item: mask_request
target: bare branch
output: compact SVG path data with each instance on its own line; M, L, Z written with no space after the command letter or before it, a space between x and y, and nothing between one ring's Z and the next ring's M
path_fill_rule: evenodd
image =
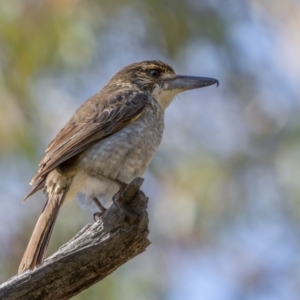
M117 201L124 205L128 205L130 210L134 211L135 215L126 215L123 210L113 205L107 210L99 220L93 224L89 224L82 229L75 237L62 247L53 255L46 260L42 266L32 271L27 271L20 275L14 276L0 286L0 299L31 299L68 299L101 280L130 259L143 252L150 243L148 239L148 216L146 211L148 199L139 189L143 182L143 178L136 178L121 194L117 195Z

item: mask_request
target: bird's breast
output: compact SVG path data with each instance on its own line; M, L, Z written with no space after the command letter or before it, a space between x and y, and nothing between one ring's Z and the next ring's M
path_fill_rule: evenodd
M128 183L136 177L143 175L161 141L164 127L163 120L163 111L155 110L149 108L136 120L112 135L96 143L80 155L78 162L78 173L75 177L72 184L77 191L77 194L80 194L78 199L81 204L88 207L88 203L92 203L87 197L96 196L104 204L110 202L112 197L118 190L118 186L109 180L105 180L106 177L116 179Z

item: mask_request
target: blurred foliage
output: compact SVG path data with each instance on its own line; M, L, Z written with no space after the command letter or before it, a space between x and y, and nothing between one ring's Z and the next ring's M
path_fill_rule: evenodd
M299 283L299 195L300 158L299 153L300 112L298 83L300 75L299 50L300 9L297 0L249 1L229 0L221 4L216 0L154 1L117 0L113 1L44 0L39 2L12 0L0 2L0 189L2 198L0 213L0 235L4 245L0 252L0 277L2 281L14 275L42 205L44 197L40 193L21 206L20 202L46 145L82 102L90 95L98 91L113 74L126 64L142 59L160 59L169 63L178 71L219 78L221 84L219 89L206 89L182 95L167 112L164 140L147 174L144 189L149 198L150 236L153 243L146 253L135 259L98 284L78 295L74 299L125 299L198 299L200 294L205 299L263 299L264 294L269 299L293 299ZM91 216L72 203L62 210L54 231L48 253L52 253L91 220ZM215 287L218 283L223 288L221 296ZM275 297L272 291L278 291Z
M1 3L0 16L1 89L3 95L1 102L1 127L0 138L6 141L1 150L2 155L12 150L21 148L28 156L35 155L35 145L38 141L39 135L34 127L38 121L36 117L41 111L33 100L29 86L44 69L57 69L61 72L68 74L79 72L89 67L96 58L95 40L101 40L101 36L108 27L113 26L114 19L117 23L124 10L130 10L144 22L146 31L140 42L146 45L152 45L164 51L169 55L176 55L182 48L187 40L191 38L194 33L192 28L199 28L202 37L213 37L217 42L222 36L222 27L215 14L209 7L196 13L188 6L179 2L161 1L147 1L143 3L132 1L116 1L112 3L108 1L88 1L82 2L73 0L53 1L48 0L37 4L33 1L12 1ZM210 18L216 19L216 22L210 20L213 27L203 26ZM136 28L128 28L132 31Z

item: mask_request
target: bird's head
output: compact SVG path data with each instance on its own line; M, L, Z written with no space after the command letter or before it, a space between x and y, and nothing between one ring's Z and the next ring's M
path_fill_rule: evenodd
M184 91L208 86L216 83L219 84L218 80L211 78L191 76L176 75L173 69L168 65L160 61L142 61L144 62L134 63L124 68L115 75L108 84L110 86L116 86L124 88L136 88L156 98L163 108L164 109L168 106L176 94Z

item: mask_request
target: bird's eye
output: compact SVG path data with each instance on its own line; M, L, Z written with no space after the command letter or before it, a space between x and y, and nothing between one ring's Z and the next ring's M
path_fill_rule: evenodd
M149 73L150 75L150 76L154 78L158 78L160 75L160 71L156 69L152 69L152 71L151 69Z

